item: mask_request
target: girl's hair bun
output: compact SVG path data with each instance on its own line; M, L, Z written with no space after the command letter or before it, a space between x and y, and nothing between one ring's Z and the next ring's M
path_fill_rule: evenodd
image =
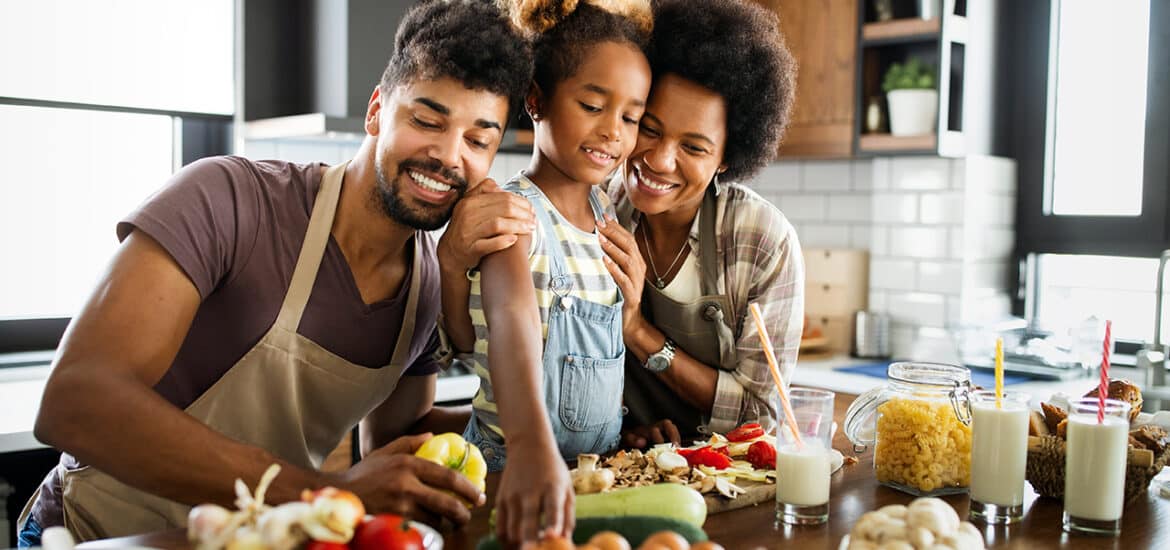
M641 33L649 35L653 27L653 15L649 0L496 0L502 10L507 13L516 28L529 35L541 35L554 28L574 13L580 4L589 4L605 12L628 19L636 25Z
M543 34L557 25L574 12L579 4L579 0L499 0L502 9L508 13L514 26L526 34L535 35Z

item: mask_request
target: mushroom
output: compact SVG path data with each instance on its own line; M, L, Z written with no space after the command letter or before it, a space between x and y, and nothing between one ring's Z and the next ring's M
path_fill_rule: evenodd
M570 473L575 493L580 494L598 493L609 489L615 485L615 475L611 470L596 468L600 457L596 454L579 454L578 459L578 467L573 469Z

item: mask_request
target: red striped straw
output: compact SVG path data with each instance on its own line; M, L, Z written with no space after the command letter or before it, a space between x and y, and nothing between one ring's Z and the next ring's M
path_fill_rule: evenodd
M1100 379L1098 391L1099 397L1099 406L1097 416L1098 425L1103 423L1105 408L1105 401L1108 394L1111 341L1111 320L1106 320L1105 332L1102 361L1100 373Z

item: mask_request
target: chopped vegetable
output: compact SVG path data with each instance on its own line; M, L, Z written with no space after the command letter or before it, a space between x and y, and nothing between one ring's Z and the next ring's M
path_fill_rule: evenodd
M741 442L755 439L765 434L764 430L759 423L746 423L734 429L726 435L726 439L731 442Z
M770 469L775 468L777 456L775 447L766 441L755 441L749 448L747 454L747 459L755 468L764 469Z

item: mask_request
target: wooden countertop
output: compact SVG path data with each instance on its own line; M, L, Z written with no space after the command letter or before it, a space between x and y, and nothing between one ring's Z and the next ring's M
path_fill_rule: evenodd
M834 475L831 488L830 517L828 524L812 527L775 527L774 504L769 503L709 516L703 528L709 537L729 550L776 548L836 549L841 539L863 513L890 504L908 504L913 497L878 484L874 478L870 453L865 453L857 465L845 467ZM1170 500L1159 496L1156 490L1127 505L1123 518L1122 535L1118 538L1102 538L1065 535L1061 529L1061 502L1040 498L1025 485L1025 516L1021 523L1008 527L988 527L976 524L985 534L988 548L1021 549L1054 548L1068 549L1137 548L1170 548ZM181 531L173 530L132 537L91 542L82 546L88 549L146 546L170 550L188 550L190 546ZM470 523L461 530L443 529L446 550L471 550L488 531L488 506L476 510ZM969 501L966 494L943 497L965 518ZM854 396L838 394L835 415L839 424ZM499 475L489 475L487 484L488 502L493 502ZM852 447L839 432L834 442L836 448L847 451Z

